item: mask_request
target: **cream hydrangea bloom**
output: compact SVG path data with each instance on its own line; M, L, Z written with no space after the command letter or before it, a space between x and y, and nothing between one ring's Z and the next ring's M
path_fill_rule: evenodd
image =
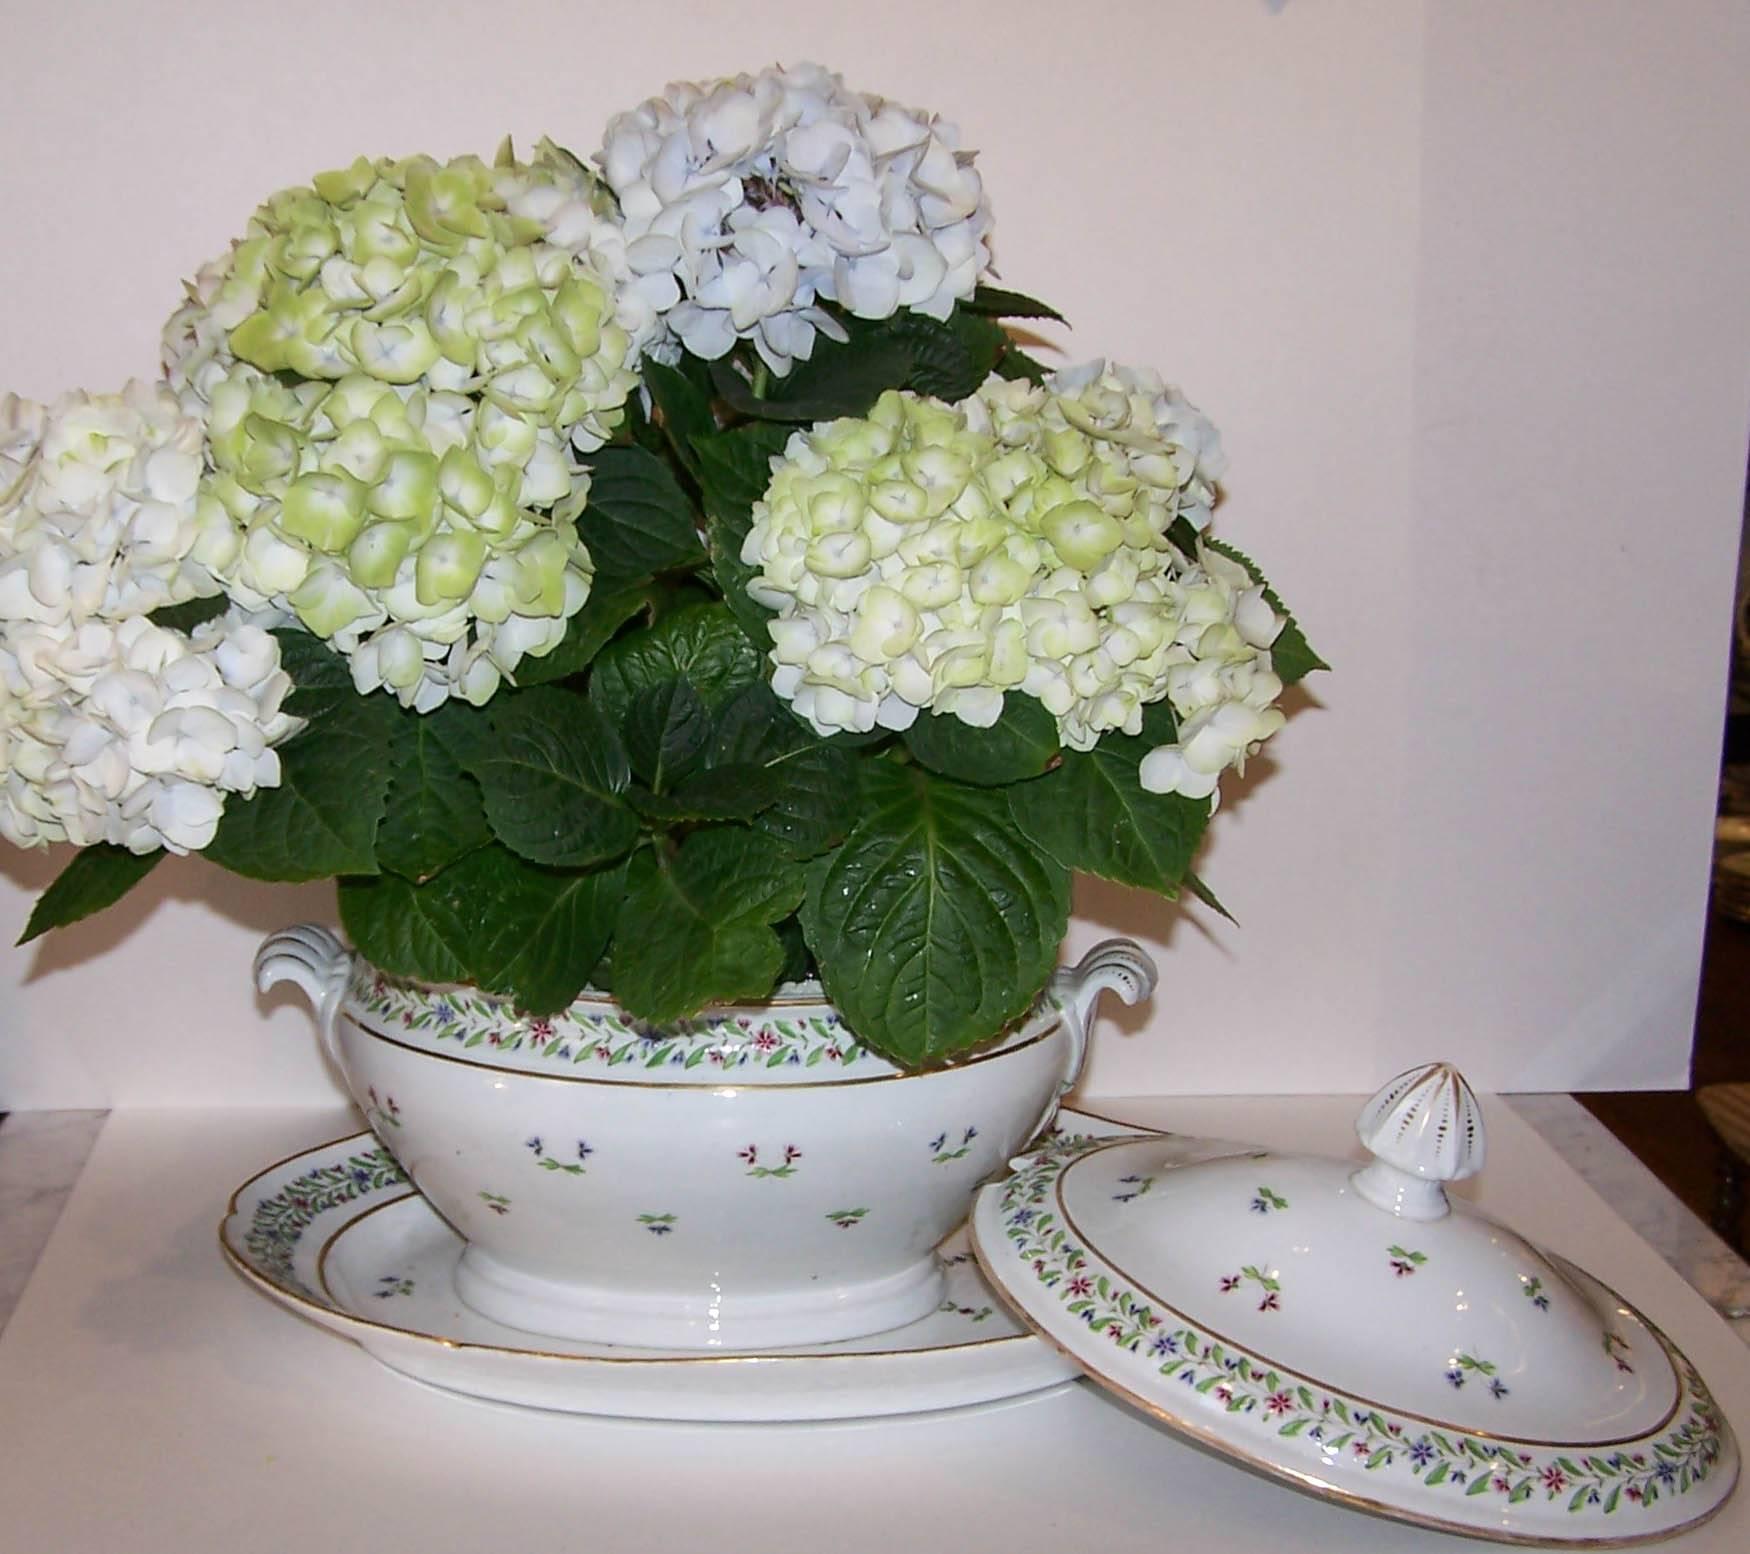
M771 622L773 685L819 733L906 727L923 711L989 727L1012 690L1037 698L1054 716L1064 745L1086 751L1106 732L1140 733L1143 707L1165 699L1181 724L1181 740L1148 768L1149 785L1204 798L1225 766L1237 763L1281 722L1268 650L1283 624L1245 568L1202 540L1220 466L1214 429L1180 396L1152 376L1097 364L1037 386L994 381L958 407L891 390L866 418L825 423L789 439L743 547L742 560L759 569L748 592L779 615ZM1197 538L1181 543L1173 526L1183 517Z
M249 794L280 779L276 745L299 726L280 711L290 685L269 632L235 610L188 635L152 624L148 612L219 592L201 557L210 533L196 510L202 429L168 389L132 383L121 395L72 394L45 410L10 399L0 408L0 449L10 483L0 501L0 835L19 845L110 842L137 852L198 850L211 841L228 793Z
M724 356L739 339L749 339L768 366L780 375L811 354L816 330L841 339L844 332L818 302L831 300L859 318L882 319L904 308L944 320L958 299L969 297L989 264L990 210L979 177L953 126L929 115L847 89L838 75L807 64L703 83L680 83L611 121L597 159L620 202L638 288L687 351L709 360Z
M218 563L230 594L248 606L284 608L347 656L361 692L388 686L405 704L427 711L454 694L481 704L524 657L552 651L588 595L593 566L574 526L588 489L573 455L599 448L619 427L654 314L630 287L622 233L599 208L611 202L582 166L544 142L534 163L458 161L359 162L267 201L227 258L203 271L165 332L169 381L209 419L201 511L227 523L233 550Z

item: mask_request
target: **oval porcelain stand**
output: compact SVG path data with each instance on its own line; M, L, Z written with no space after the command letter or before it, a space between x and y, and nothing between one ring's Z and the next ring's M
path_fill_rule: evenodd
M1733 1490L1740 1466L1736 1441L1696 1371L1653 1326L1590 1276L1447 1195L1443 1184L1474 1174L1485 1157L1481 1109L1453 1068L1435 1063L1397 1077L1363 1108L1356 1130L1373 1157L1367 1164L1262 1153L1175 1168L1157 1140L1068 1140L1016 1162L1014 1176L981 1192L971 1227L981 1266L1032 1327L1061 1346L1099 1383L1201 1443L1306 1490L1403 1520L1506 1542L1559 1545L1642 1541L1667 1536L1710 1516Z
M1113 940L1055 977L1050 994L998 1045L942 1069L908 1075L866 1051L818 993L720 1011L665 1029L633 1022L609 998L587 997L552 1019L530 1019L475 989L430 989L379 975L324 929L301 926L270 937L256 960L260 987L292 980L315 1005L321 1039L373 1129L417 1188L467 1242L454 1276L456 1294L472 1309L508 1327L584 1341L681 1350L752 1350L845 1340L908 1325L942 1304L944 1281L934 1248L966 1216L974 1191L1044 1127L1079 1070L1095 1000L1108 987L1133 1002L1153 989L1154 969L1137 947Z

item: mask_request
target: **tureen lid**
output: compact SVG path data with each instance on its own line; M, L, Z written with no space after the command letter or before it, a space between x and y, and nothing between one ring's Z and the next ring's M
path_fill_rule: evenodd
M1242 1462L1358 1508L1504 1542L1558 1544L1634 1542L1668 1536L1711 1515L1738 1479L1737 1444L1696 1371L1660 1332L1601 1283L1445 1193L1443 1184L1475 1173L1485 1156L1481 1114L1470 1088L1452 1067L1438 1063L1400 1074L1363 1107L1356 1129L1373 1158L1366 1164L1261 1152L1178 1167L1160 1137L1062 1138L1015 1163L1014 1175L981 1191L971 1225L980 1264L1030 1324L1076 1359L1095 1380L1175 1429Z

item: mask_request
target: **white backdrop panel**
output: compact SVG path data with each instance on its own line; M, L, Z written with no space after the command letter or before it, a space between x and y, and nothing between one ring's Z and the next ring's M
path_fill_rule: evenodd
M239 0L219 11L81 0L52 8L8 4L0 90L3 384L41 397L148 373L181 277L223 247L264 194L359 153L489 151L505 130L592 150L606 117L675 79L813 57L846 70L853 84L944 111L981 150L1005 282L1059 302L1076 325L1067 352L1156 364L1217 419L1234 461L1221 530L1258 554L1336 666L1226 804L1200 867L1244 927L1096 887L1082 891L1073 942L1130 930L1160 950L1166 979L1153 1012L1099 1043L1088 1085L1096 1092L1362 1090L1399 1062L1440 1049L1491 1088L1677 1083L1687 1062L1743 463L1750 306L1745 287L1750 36L1727 0L1637 4L1125 0L1071 17L1045 0L899 1L875 12L773 0L753 10L686 0L644 9L564 0L501 0L488 11ZM300 1014L276 1004L266 1028L245 972L263 930L330 908L323 889L248 888L194 861L168 866L114 916L0 961L0 1105L299 1103L332 1095ZM0 931L11 937L60 858L0 851Z

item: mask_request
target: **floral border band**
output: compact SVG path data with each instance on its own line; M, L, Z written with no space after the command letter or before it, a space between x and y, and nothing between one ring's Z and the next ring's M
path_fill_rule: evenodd
M314 1301L319 1298L293 1273L293 1257L304 1231L319 1215L370 1193L408 1183L408 1179L389 1151L379 1146L354 1152L341 1163L320 1165L290 1180L256 1203L243 1246L258 1272Z
M1435 1429L1312 1385L1189 1325L1175 1314L1164 1317L1119 1280L1092 1267L1090 1256L1051 1207L1058 1179L1070 1162L1111 1140L1070 1135L1054 1141L1006 1184L1000 1199L1000 1222L1016 1256L1074 1317L1153 1369L1265 1434L1305 1442L1321 1464L1345 1457L1365 1472L1412 1478L1437 1495L1488 1496L1510 1506L1541 1495L1546 1503L1565 1496L1569 1514L1595 1509L1603 1516L1686 1493L1706 1481L1721 1460L1727 1436L1720 1411L1689 1361L1669 1349L1681 1388L1674 1427L1599 1452L1536 1453L1516 1444Z
M549 1017L529 1018L519 1013L509 1000L464 987L437 992L360 966L353 977L346 1006L350 1014L367 1016L392 1035L415 1034L426 1042L502 1055L514 1052L566 1073L636 1068L646 1070L703 1070L709 1074L752 1068L823 1068L838 1072L885 1074L892 1066L863 1047L835 1012L790 1013L777 1009L715 1015L655 1026L624 1017L614 1007L577 1006Z

